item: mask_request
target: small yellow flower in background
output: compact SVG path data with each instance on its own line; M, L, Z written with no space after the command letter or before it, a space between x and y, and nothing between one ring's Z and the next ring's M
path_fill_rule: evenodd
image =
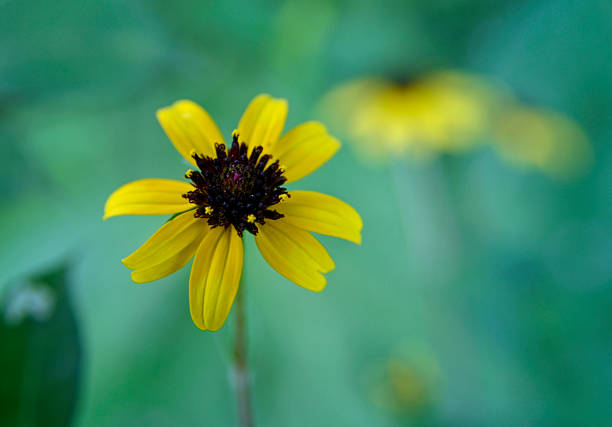
M552 176L562 178L573 177L582 173L591 165L593 157L592 148L588 138L580 126L569 118L555 111L517 105L507 107L498 117L493 128L493 137L494 143L501 156L509 162L514 164L538 169Z
M408 155L419 158L428 157L441 152L460 152L469 149L487 132L490 119L503 99L509 96L506 92L478 77L450 71L442 71L405 83L397 83L387 80L365 78L346 83L331 91L323 100L321 109L326 116L331 116L338 128L343 130L362 152L370 159L374 156L381 160Z
M189 299L191 316L198 329L216 331L224 324L238 290L243 264L243 235L246 230L252 234L263 257L279 273L300 286L313 291L321 291L326 285L325 274L334 268L334 263L328 253L311 232L342 238L360 244L362 221L357 212L346 203L329 195L308 191L287 191L284 185L296 181L317 169L333 156L341 145L319 122L308 122L298 126L281 136L288 109L287 101L260 94L251 101L233 134L231 145L226 147L223 137L216 124L205 110L191 101L183 100L156 112L158 119L174 146L197 170L189 170L186 176L191 182L162 179L143 179L126 184L114 192L106 202L104 218L129 214L160 215L179 214L164 225L136 251L122 261L132 271L132 279L139 283L157 280L182 268L195 256L189 280Z
M439 393L441 374L437 358L429 347L422 344L412 343L403 343L393 350L387 357L368 366L365 372L364 379L371 402L379 408L395 413L417 415L436 402Z

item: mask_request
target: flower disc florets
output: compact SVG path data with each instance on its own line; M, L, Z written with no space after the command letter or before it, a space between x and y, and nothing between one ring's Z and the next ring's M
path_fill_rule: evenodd
M282 186L286 181L278 160L266 167L271 158L268 154L262 156L263 146L254 147L250 155L246 143L238 143L238 135L234 134L231 147L228 151L224 144L215 144L216 158L201 156L196 153L192 155L200 171L189 171L185 176L193 182L195 189L182 196L198 206L195 212L195 217L206 218L211 227L228 227L232 224L240 237L245 229L255 235L259 232L256 224L263 225L266 220L275 220L284 216L269 208L288 196L286 189Z

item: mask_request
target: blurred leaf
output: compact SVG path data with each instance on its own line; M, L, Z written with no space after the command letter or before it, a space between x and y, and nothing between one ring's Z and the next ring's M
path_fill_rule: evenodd
M9 426L66 426L71 423L77 398L82 354L77 325L67 291L67 267L63 267L38 278L17 283L5 292L3 300L2 321L0 325L0 341L3 347L0 356L1 375L0 390L0 424Z

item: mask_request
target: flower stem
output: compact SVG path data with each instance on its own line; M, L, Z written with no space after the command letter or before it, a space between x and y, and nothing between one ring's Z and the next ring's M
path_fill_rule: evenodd
M249 389L249 377L247 363L246 340L245 334L246 325L244 309L243 286L243 282L238 291L235 302L236 316L236 336L234 346L234 374L239 426L244 427L252 427L253 423L250 400Z

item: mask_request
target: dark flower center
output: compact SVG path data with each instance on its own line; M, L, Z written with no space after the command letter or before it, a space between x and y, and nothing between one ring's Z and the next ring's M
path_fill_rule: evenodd
M246 143L238 143L238 135L234 134L231 147L228 151L224 144L215 144L216 158L201 156L196 153L192 155L200 171L188 171L185 177L192 181L195 188L182 196L197 206L194 217L206 218L209 225L213 228L219 226L226 227L233 225L240 237L245 229L255 235L259 232L256 224L263 225L266 220L275 220L284 216L269 208L288 196L286 188L282 187L286 180L277 160L266 167L271 158L270 154L261 156L264 148L260 146L254 147L250 155Z

